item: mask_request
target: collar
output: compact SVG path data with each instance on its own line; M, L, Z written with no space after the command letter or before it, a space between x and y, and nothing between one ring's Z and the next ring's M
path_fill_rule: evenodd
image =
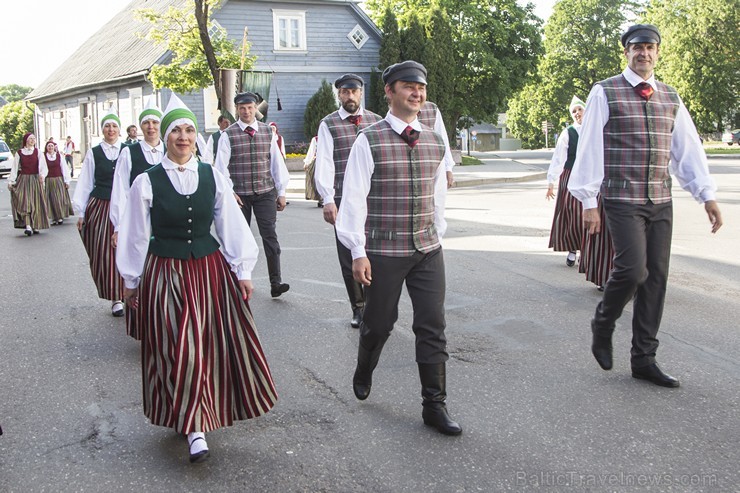
M102 149L119 149L120 151L120 142L117 141L116 143L112 144L110 144L104 140L99 144L104 148Z
M165 170L178 170L179 172L180 165L170 160L166 154L163 158L161 163ZM194 156L191 156L191 159L184 165L185 171L189 171L198 172L198 162Z
M389 123L394 131L400 135L409 125L415 130L421 132L422 128L418 118L415 118L410 124L400 119L395 116L389 111L385 118Z
M156 150L163 153L164 152L164 148L162 140L160 139L158 144L156 146L152 146L145 141L146 140L139 141L139 142L141 146L144 151L151 152L152 150Z
M240 119L236 121L238 125L242 131L245 131L246 127L248 127L248 126L252 128L257 132L259 127L258 125L258 121L256 119L250 124L249 125L245 123L241 120Z
M338 113L341 119L344 120L350 116L354 114L347 112L341 105L338 111L338 112ZM354 115L359 115L363 115L364 108L360 107Z
M653 87L654 90L657 90L657 85L653 74L649 79L645 80L640 76L633 71L630 67L626 67L622 74L629 83L634 87L642 82L646 82Z
M55 160L57 155L57 153L55 152L51 154L47 153L45 153L45 156L52 160Z

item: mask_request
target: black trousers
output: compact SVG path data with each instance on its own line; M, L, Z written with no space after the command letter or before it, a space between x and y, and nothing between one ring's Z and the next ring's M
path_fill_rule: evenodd
M628 302L634 299L633 306L631 363L634 369L653 364L659 343L657 336L663 312L668 275L672 234L672 202L657 204L651 202L641 205L612 200L604 200L603 205L612 239L615 253L614 267L606 284L602 301L598 304L594 319L594 332L598 335L611 336L616 322Z
M276 188L262 194L243 195L238 194L243 203L242 211L247 223L251 226L252 213L254 213L263 245L267 261L271 285L281 281L280 276L279 259L281 251L276 231L277 207L276 201L277 197Z
M342 275L352 309L362 308L365 303L365 299L363 286L358 282L354 280L352 269L352 260L351 250L344 246L338 238L335 231L335 240L337 248L337 253ZM335 198L335 206L339 209L341 200Z
M447 361L444 302L446 289L444 263L442 249L439 248L426 254L418 252L409 257L392 257L368 254L372 275L371 285L365 287L365 295L366 299L363 320L360 330L360 344L366 349L371 351L384 343L390 334L398 317L398 305L404 281L412 302L413 310L412 329L416 338L416 363L433 364Z

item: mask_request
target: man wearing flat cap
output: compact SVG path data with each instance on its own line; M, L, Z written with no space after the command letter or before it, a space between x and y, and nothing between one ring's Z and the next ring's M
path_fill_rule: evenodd
M576 158L568 186L571 193L583 203L584 225L590 233L599 232L602 226L597 209L596 195L600 193L615 252L614 266L592 321L592 352L602 370L612 369L612 336L617 321L627 303L633 299L631 366L632 376L663 387L679 388L679 381L661 370L656 363L657 335L662 315L668 274L673 216L671 188L671 172L682 187L704 206L714 233L722 226L721 214L715 199L716 186L708 171L706 156L691 117L675 89L655 80L653 71L659 56L661 37L656 26L638 24L630 27L621 38L627 65L622 74L597 83L588 97Z
M269 126L256 119L258 96L250 92L238 93L234 100L239 119L225 130L218 141L214 166L228 178L247 222L251 225L252 211L256 219L266 256L272 297L278 297L289 289L289 285L282 282L280 264L281 251L276 232L277 211L284 210L286 203L285 193L290 177L275 136Z
M337 237L352 253L354 278L365 286L365 308L360 330L357 364L353 379L353 389L357 399L364 400L370 395L372 375L384 346L398 317L398 304L404 282L413 306L412 328L416 339L416 356L422 388L424 423L447 435L459 435L462 431L460 425L451 419L446 408L446 348L444 303L445 295L445 276L443 256L440 240L446 229L444 207L447 187L444 162L445 148L443 138L430 128L420 123L417 116L426 99L426 68L414 61L406 61L388 67L382 74L390 110L384 119L360 132L350 153L343 182L343 197L336 221Z
M340 108L323 119L318 130L315 175L316 187L324 202L323 214L325 221L333 225L342 199L342 187L345 170L350 151L360 131L381 120L380 116L363 108L364 92L364 81L360 76L353 74L344 74L333 83L338 92ZM365 299L362 285L353 278L351 252L337 239L337 251L342 274L352 310L351 326L357 329L360 325Z

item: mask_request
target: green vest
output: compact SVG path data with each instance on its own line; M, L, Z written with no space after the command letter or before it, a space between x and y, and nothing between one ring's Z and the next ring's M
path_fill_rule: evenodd
M102 149L101 144L92 148L92 153L95 161L94 182L94 187L90 194L90 196L103 200L110 200L117 159L113 160L108 159Z
M131 163L130 180L129 186L131 186L137 176L146 171L153 166L145 158L141 144L138 142L129 146L129 150L131 158Z
M150 178L153 195L151 211L151 220L152 234L149 246L149 254L165 258L174 258L186 260L192 257L196 259L204 257L218 250L219 244L210 233L210 228L213 221L216 188L213 169L210 165L198 162L199 183L197 190L189 195L183 195L177 192L170 180L163 166L157 165L146 171Z
M567 159L564 165L564 169L572 169L576 157L578 141L579 137L578 131L571 125L566 129L569 135L569 138L567 154Z
M215 158L217 154L218 146L218 142L223 132L219 131L217 131L212 134L213 144L213 157L215 163Z

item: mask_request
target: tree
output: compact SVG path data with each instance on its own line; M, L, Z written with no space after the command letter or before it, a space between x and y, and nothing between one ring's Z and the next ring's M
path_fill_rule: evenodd
M34 131L34 113L35 105L21 101L14 101L0 108L0 135L14 152L22 147L22 138L25 133Z
M166 88L183 93L204 88L212 84L217 88L216 93L220 103L218 68L239 68L242 57L233 41L229 39L226 31L222 28L214 26L209 19L213 9L218 7L220 0L191 0L185 7L179 8L170 7L163 13L150 9L141 9L136 11L137 18L153 25L145 37L156 44L166 47L172 54L169 64L152 66L149 78L155 88ZM245 57L244 69L251 68L256 57Z
M425 28L416 12L411 12L405 28L401 32L401 45L400 60L413 60L423 64L425 63L424 56L425 45L428 40Z
M332 87L326 80L322 80L320 89L308 100L304 114L304 134L309 140L318 133L318 128L321 121L324 117L338 109L336 99Z
M426 29L427 41L424 46L423 63L427 69L428 88L427 93L428 100L435 102L440 108L451 142L455 142L454 136L457 123L450 108L457 106L455 96L456 91L457 71L460 64L454 49L454 42L452 26L446 12L438 5L434 5L429 13Z
M571 122L568 107L571 98L575 95L585 100L594 83L620 73L625 62L619 38L628 15L636 5L616 0L561 0L555 4L552 14L545 28L545 54L538 65L537 73L509 103L507 123L513 134L522 140L524 147L538 147L546 144L541 122L546 121L555 124L555 133Z
M390 2L386 2L383 6L383 12L378 24L383 34L379 54L379 61L378 70L371 71L371 75L370 88L368 92L368 107L377 114L384 115L388 110L388 106L385 97L384 85L382 79L382 73L385 68L401 60L401 39L397 20Z
M677 90L693 118L699 132L711 132L722 131L727 124L740 124L735 118L740 112L738 97L740 90L740 54L737 47L740 4L738 0L654 0L648 5L644 21L656 25L662 34L659 58L656 67L656 77Z
M14 84L7 84L9 85L0 86L0 95L9 103L22 100L33 90L33 88L25 86Z

